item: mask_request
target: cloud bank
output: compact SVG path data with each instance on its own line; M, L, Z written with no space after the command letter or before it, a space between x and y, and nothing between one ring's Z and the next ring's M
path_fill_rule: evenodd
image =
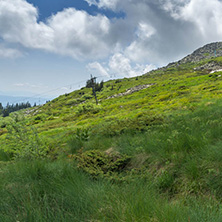
M218 0L140 0L85 0L89 5L93 5L99 8L112 11L116 13L122 12L125 16L110 19L103 14L91 15L85 11L77 10L73 8L68 8L53 15L44 22L38 21L38 9L24 0L0 0L0 39L2 43L0 45L0 57L17 57L23 54L22 49L34 49L41 50L65 56L69 56L81 61L88 61L87 69L96 70L102 75L107 76L113 73L118 73L127 76L133 76L144 73L154 68L175 60L179 59L204 44L222 39L222 2ZM20 51L12 46L16 44L20 45Z

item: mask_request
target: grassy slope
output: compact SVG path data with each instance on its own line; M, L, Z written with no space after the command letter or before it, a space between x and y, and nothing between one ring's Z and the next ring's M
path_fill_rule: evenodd
M20 221L163 221L221 221L222 179L222 154L221 150L222 126L221 122L222 118L221 104L222 80L221 73L210 74L205 70L196 72L192 69L210 60L195 64L184 64L179 67L166 70L158 70L146 75L135 78L109 81L104 84L104 89L97 94L101 105L96 106L91 94L91 90L84 88L67 95L62 96L39 108L35 115L31 114L27 118L27 125L34 125L38 130L41 138L48 144L50 161L45 160L29 162L21 160L9 164L1 161L0 168L0 186L1 190L0 215L1 221L13 221L13 217ZM131 160L124 171L108 177L112 181L104 179L93 179L83 172L78 170L74 160L67 161L67 154L76 153L82 146L85 150L106 150L111 147L122 154L131 155ZM145 84L155 84L150 87L126 96L109 99L107 97L124 92L130 88ZM1 120L2 127L0 140L2 149L7 150L10 142L6 143L5 124L10 118ZM89 139L79 139L75 136L84 137L84 129L89 129ZM8 160L7 152L1 151L0 156L1 160ZM117 182L114 176L121 178L123 182ZM218 62L222 62L222 58L212 58ZM52 161L53 157L61 160ZM89 166L90 170L94 170L93 166Z
M204 71L194 72L193 69L196 65L184 65L179 68L172 68L165 71L156 71L147 75L142 76L135 78L119 80L113 80L106 83L103 90L97 94L100 101L100 105L96 106L91 94L91 89L82 89L69 94L61 96L43 107L39 109L39 114L30 118L30 123L35 125L44 136L49 137L54 135L58 139L57 144L61 145L61 138L75 132L77 128L88 128L93 130L94 134L99 134L114 135L123 132L137 129L142 130L155 123L159 124L162 120L171 115L182 115L194 111L196 107L204 103L206 104L221 97L222 90L222 78L216 76L221 74L209 75L209 73ZM154 84L153 86L130 95L110 99L106 99L110 96L124 92L132 87L146 84ZM220 57L215 60L222 60ZM84 101L85 103L78 105Z

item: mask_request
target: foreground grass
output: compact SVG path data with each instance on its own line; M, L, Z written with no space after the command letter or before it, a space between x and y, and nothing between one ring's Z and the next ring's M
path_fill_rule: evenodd
M1 166L0 181L0 220L5 222L10 221L102 221L171 221L207 221L218 222L222 220L221 210L219 205L214 200L191 197L186 197L170 200L166 197L160 195L153 185L151 181L141 180L136 182L119 184L117 183L111 183L105 180L94 180L90 178L82 172L76 170L72 163L65 161L47 162L49 161L33 161L31 162L18 162L5 166Z

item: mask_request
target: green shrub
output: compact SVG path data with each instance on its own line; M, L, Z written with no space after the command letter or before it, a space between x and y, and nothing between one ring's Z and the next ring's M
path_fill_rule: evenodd
M0 161L9 161L10 159L10 155L2 150L0 148Z
M75 137L76 137L77 140L84 141L88 141L90 136L89 133L89 129L83 129L77 128Z
M115 152L107 153L97 150L89 150L91 151L79 152L79 153L75 155L75 160L76 159L78 163L78 167L88 173L95 177L97 177L97 176L110 178L111 177L116 173L121 173L124 168L126 167L129 162L131 158L129 156L120 154Z
M90 137L89 132L89 130L87 129L82 129L78 128L75 133L71 137L68 141L68 145L70 149L70 152L73 154L77 152L77 151L83 147L84 143L84 142L88 141Z
M88 100L93 98L94 97L90 94L84 94L82 97L82 99L83 101Z
M7 131L5 151L8 153L12 154L15 158L21 158L30 159L42 157L46 156L48 149L46 145L40 138L35 128L31 126L27 126L25 120L19 116L15 116L15 118L10 120L12 121L11 122L7 124Z
M77 115L85 114L90 113L94 114L98 113L101 109L101 107L95 104L91 103L83 103L85 104L80 104L76 109L75 111Z
M65 104L69 106L78 104L78 100L76 99L69 99Z
M126 118L121 118L121 119L117 117L107 118L100 124L98 125L94 128L94 132L100 135L105 136L114 136L126 133L132 133L139 132L147 130L150 126L160 125L164 123L164 117L160 115L146 115L146 113L140 113L134 117Z

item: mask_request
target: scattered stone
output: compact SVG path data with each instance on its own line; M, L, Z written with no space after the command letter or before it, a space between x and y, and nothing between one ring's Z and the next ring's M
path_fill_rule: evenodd
M219 70L214 70L210 72L211 74L217 72L222 72L222 69L217 69ZM218 75L218 77L221 77L221 75Z
M107 98L108 99L115 98L123 96L129 95L131 94L139 91L150 87L151 86L155 84L153 83L154 84L139 85L126 90L126 92L121 93L113 95Z
M201 66L194 68L195 71L203 70L207 70L212 71L209 73L212 73L217 70L222 70L222 64L219 63L214 61L210 61L212 62L209 62Z
M41 110L39 110L40 107L44 105L40 105L40 106L35 107L31 109L25 110L24 115L28 115L32 114L33 116L39 113Z

